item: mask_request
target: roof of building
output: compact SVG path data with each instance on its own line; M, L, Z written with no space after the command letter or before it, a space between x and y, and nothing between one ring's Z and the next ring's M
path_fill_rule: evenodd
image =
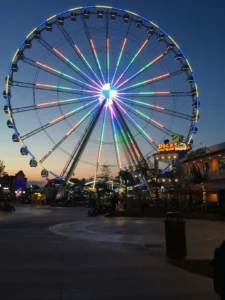
M197 159L205 157L210 157L208 156L216 155L222 152L225 152L225 142L224 142L222 143L221 143L207 147L198 148L198 149L190 151L184 158L179 161L182 163L183 163L191 159Z

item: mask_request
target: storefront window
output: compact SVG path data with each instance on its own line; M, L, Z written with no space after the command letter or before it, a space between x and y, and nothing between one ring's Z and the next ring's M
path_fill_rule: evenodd
M203 173L206 174L209 170L210 169L209 164L208 162L203 162Z
M218 160L219 170L219 172L222 172L220 173L225 172L225 158Z

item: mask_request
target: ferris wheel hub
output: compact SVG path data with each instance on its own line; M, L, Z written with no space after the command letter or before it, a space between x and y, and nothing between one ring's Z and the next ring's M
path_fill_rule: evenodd
M115 85L108 83L107 83L103 85L102 90L102 97L100 97L107 100L107 104L110 105L113 103L113 99L115 99L117 95L117 87L116 89Z

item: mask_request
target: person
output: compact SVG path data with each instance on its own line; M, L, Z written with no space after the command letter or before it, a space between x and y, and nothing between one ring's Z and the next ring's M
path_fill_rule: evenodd
M116 193L114 193L111 199L112 211L114 214L116 212L116 208L118 201L118 197Z

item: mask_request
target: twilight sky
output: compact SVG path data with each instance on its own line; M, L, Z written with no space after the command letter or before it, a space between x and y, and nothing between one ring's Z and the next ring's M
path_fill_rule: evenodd
M27 34L36 26L49 17L60 12L73 7L85 5L109 5L133 11L153 21L173 37L186 54L194 70L198 84L201 103L200 112L199 133L194 137L195 149L202 145L208 146L224 141L224 133L225 121L224 117L225 109L225 63L224 59L225 47L224 31L225 27L225 4L223 0L208 1L203 3L193 0L186 1L182 0L176 0L168 1L164 0L152 1L147 0L131 1L104 1L98 2L90 0L88 2L67 0L63 1L43 0L39 1L27 0L19 1L11 0L10 2L4 1L0 6L3 13L1 14L2 24L0 31L1 37L0 58L1 56L0 81L1 90L5 90L4 83L4 79L7 73L11 59L18 46ZM2 98L2 108L0 111L0 134L1 138L0 147L0 159L5 161L6 167L6 171L10 174L14 174L22 169L30 181L36 181L42 180L39 167L35 169L29 167L29 157L21 157L19 151L20 145L13 143L11 138L12 132L6 125L7 117L3 111L4 99ZM41 143L45 143L46 135L33 140L31 144L32 152L39 157L43 155L41 147ZM90 166L84 163L80 163L76 177L88 177L94 174ZM86 161L96 161L96 156L92 155L93 150L97 151L97 146L92 146L84 154ZM107 156L111 151L110 146L106 145L106 150L103 155L102 162L112 163ZM54 172L57 167L53 158L50 163ZM20 126L29 126L24 118ZM31 114L27 119L31 123ZM23 93L17 97L23 97Z

